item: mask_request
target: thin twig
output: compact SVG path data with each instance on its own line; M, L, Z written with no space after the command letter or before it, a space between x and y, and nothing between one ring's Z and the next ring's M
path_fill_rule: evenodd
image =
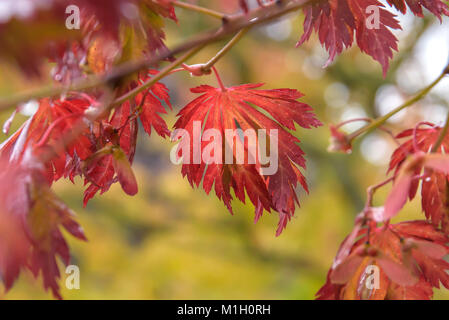
M399 112L404 109L410 106L424 98L446 75L449 69L446 68L440 75L440 76L429 85L423 89L419 92L412 98L396 108L385 115L376 119L370 123L356 131L348 136L349 141L352 143L354 139L359 137L370 132L383 125L386 121Z
M367 199L365 209L365 211L372 207L374 194L377 190L381 188L394 180L394 178L392 177L376 185L372 186L370 186L367 190Z
M0 110L4 110L16 106L21 103L40 98L56 96L71 91L82 91L107 84L115 83L129 75L151 67L164 60L191 49L216 42L247 27L251 27L265 23L281 17L289 13L303 8L315 0L290 0L292 1L274 2L263 7L256 8L247 14L243 13L223 18L223 26L217 30L206 32L176 47L172 50L158 54L149 59L143 59L136 61L131 61L118 66L113 69L107 74L99 76L93 76L82 80L70 86L50 86L0 99Z
M217 53L214 57L205 64L204 64L202 68L205 73L210 72L211 68L225 55L238 43L249 30L250 29L249 27L241 30Z
M188 10L193 11L206 15L219 19L223 19L225 16L225 14L219 12L214 10L203 7L196 5L179 1L171 1L171 4L176 7L182 8Z
M222 91L222 92L226 92L227 90L216 68L214 67L212 67L212 69L217 79L219 85Z
M176 67L181 65L190 58L192 57L205 47L202 45L189 51L166 67L160 72L150 79L148 80L138 87L128 92L120 97L114 101L113 106L118 105L134 97L139 93L152 86L166 76L172 73Z
M439 149L443 142L449 130L449 111L447 117L444 127L441 130L439 137L435 144L432 148L431 152L433 153L437 151Z

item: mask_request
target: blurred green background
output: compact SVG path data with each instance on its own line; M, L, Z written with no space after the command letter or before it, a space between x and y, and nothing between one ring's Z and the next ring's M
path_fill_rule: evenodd
M255 226L253 206L235 202L235 216L231 216L215 196L208 196L201 190L193 190L180 173L180 167L170 164L169 153L174 144L155 136L148 138L141 129L135 166L140 189L138 196L128 198L117 184L105 195L96 197L86 208L82 207L82 183L79 179L75 186L68 182L56 183L55 190L76 212L89 240L85 244L67 236L73 255L72 262L81 268L81 290L65 290L65 274L62 268L61 292L66 299L312 299L325 280L327 272L340 244L352 228L354 217L363 208L366 187L385 179L387 164L395 143L383 132L376 132L357 142L351 155L327 154L329 134L328 125L352 118L381 116L405 100L408 96L434 79L446 64L449 48L449 25L446 20L441 27L434 18L416 19L408 15L401 18L404 30L396 34L400 39L400 52L396 54L387 77L383 79L380 66L354 48L347 51L326 69L322 68L328 56L315 38L299 49L294 46L302 31L302 16L295 14L286 19L254 30L217 65L225 84L229 86L252 82L265 82L267 88L294 88L306 94L303 100L312 106L325 126L318 129L296 131L308 160L307 178L310 185L310 195L300 194L301 207L279 239L275 237L277 218L275 214L265 214ZM439 123L444 119L448 104L448 81L443 81L428 98L393 119L388 125L396 133L422 119ZM214 77L193 78L182 72L164 80L171 90L174 109L166 118L170 125L174 124L177 111L195 97L188 89L199 84L217 85ZM218 24L215 20L178 9L179 26L169 21L167 29L169 47L186 40L192 35ZM36 280L29 273L23 273L11 292L1 298L48 299L52 295L43 291L40 279ZM38 86L41 82L23 78L14 70L5 66L0 75L0 94L5 95L27 88ZM418 198L404 209L398 220L422 218ZM188 63L204 63L221 48L224 42L209 46ZM388 192L388 188L376 194L376 202L380 205ZM449 298L448 291L436 291L436 298ZM18 127L24 119L24 114L14 120L13 129ZM202 1L205 6L219 6L210 1ZM345 127L350 131L357 129L356 124ZM0 118L4 120L10 115L4 112Z

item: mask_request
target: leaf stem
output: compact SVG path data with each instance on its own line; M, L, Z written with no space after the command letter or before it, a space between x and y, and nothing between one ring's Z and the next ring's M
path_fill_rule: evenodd
M340 123L335 127L338 129L350 123L364 121L362 122L372 123L374 120L370 118L354 118L356 119L351 119ZM401 145L400 144L391 130L382 126L379 126L379 129L383 131L389 135L393 140L393 141L399 145Z
M70 86L57 86L53 85L26 92L19 93L9 97L4 98L0 98L0 110L4 110L16 106L20 103L35 99L56 96L71 91L82 91L90 89L110 83L113 83L129 75L153 66L159 62L202 45L207 45L218 41L245 28L263 24L283 16L289 13L300 9L312 3L315 0L293 0L289 1L277 1L255 9L246 14L242 13L230 16L223 17L224 24L218 29L205 32L177 46L173 49L157 54L150 58L141 59L136 61L130 61L117 66L105 75L95 76L80 80Z
M223 13L207 8L192 4L180 1L170 1L173 6L196 12L213 17L214 18L221 19L221 20L226 16Z
M214 65L225 55L246 35L250 28L250 26L239 31L222 49L210 60L205 64L204 64L202 68L205 73L209 72Z
M436 142L432 148L431 152L434 153L440 148L449 130L449 111L447 117L447 118L444 126L441 131L437 141Z
M130 99L134 97L141 92L148 88L149 88L165 77L170 74L179 66L199 52L199 51L203 49L205 45L201 45L189 51L179 58L166 67L153 77L145 82L141 85L123 95L115 100L113 103L114 106L121 104Z
M367 192L367 199L365 209L365 211L372 207L373 203L373 201L374 193L379 189L393 181L395 179L392 177L376 185L368 187Z
M444 71L440 75L440 76L429 85L421 90L412 98L396 108L385 115L374 120L370 123L349 135L348 140L352 143L354 139L359 137L370 132L383 125L386 121L399 112L404 109L410 106L424 98L428 94L446 75L449 71L447 66Z
M59 118L51 124L49 128L46 130L44 134L39 141L35 146L37 148L43 147L45 143L47 143L51 133L60 123L69 118L76 117L81 117L85 114L79 112L77 113L72 113Z
M225 92L227 91L226 87L225 87L221 78L216 68L214 67L212 67L212 69L216 77L222 91Z

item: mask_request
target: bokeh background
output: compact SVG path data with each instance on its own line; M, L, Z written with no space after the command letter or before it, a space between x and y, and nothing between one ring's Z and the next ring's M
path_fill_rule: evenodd
M352 228L355 215L363 208L366 188L385 179L387 164L396 143L385 133L375 132L356 142L352 155L328 154L329 125L353 118L379 116L386 113L437 77L448 61L449 43L449 21L445 18L442 23L432 17L417 19L410 15L400 17L404 29L396 34L400 40L400 51L396 54L387 77L383 78L380 66L355 48L347 51L326 69L322 68L328 57L315 38L300 48L294 47L302 32L302 15L292 14L285 19L253 30L217 66L226 85L235 85L252 82L265 82L267 88L294 87L305 94L303 100L312 106L325 126L318 129L296 131L308 160L307 178L310 185L310 195L300 194L301 207L279 239L275 237L277 218L275 214L266 214L255 226L253 206L235 202L235 216L231 216L215 196L208 196L201 190L193 190L180 173L180 167L171 164L169 154L173 144L156 136L148 138L141 129L135 166L140 192L136 197L127 197L117 184L105 195L96 197L86 208L82 207L82 183L59 182L54 189L76 212L89 240L88 244L67 237L73 253L72 262L81 269L81 290L65 290L65 273L61 281L62 293L65 299L312 299L323 283L339 245ZM391 119L387 126L397 133L421 120L441 123L445 119L449 100L449 80L445 79L427 98ZM194 98L189 88L205 83L215 85L215 77L193 78L181 72L163 80L171 90L174 108L166 118L170 126L175 123L177 111ZM179 25L168 21L167 31L169 47L186 40L192 35L218 25L213 19L178 9ZM38 81L25 78L11 66L0 65L0 96L51 82L49 78ZM1 298L50 299L52 295L43 291L40 279L35 280L30 274L22 273L19 281L7 295L1 294ZM407 206L396 220L419 219L423 217L418 198ZM210 46L188 63L205 63L225 42ZM35 103L31 102L15 120L12 129L16 129L33 111ZM388 191L388 187L376 195L376 203L381 204ZM214 1L202 1L202 5L227 10ZM449 298L448 290L436 290L436 298ZM357 129L360 124L356 123L345 127L349 132ZM7 120L9 112L0 114L0 120Z

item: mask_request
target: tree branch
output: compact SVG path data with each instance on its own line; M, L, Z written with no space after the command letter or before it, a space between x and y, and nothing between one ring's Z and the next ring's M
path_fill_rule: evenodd
M440 76L429 85L420 91L412 98L396 108L385 115L374 120L370 123L349 135L348 139L351 144L355 139L368 133L374 130L383 125L386 121L399 112L404 109L410 106L424 98L449 72L449 66L447 66L444 71L440 75Z
M174 69L182 64L197 53L204 48L204 45L201 45L196 48L192 49L165 68L160 72L156 75L138 87L128 92L117 99L113 102L113 106L121 104L130 99L134 97L141 92L157 83L159 81L168 75L171 74Z
M202 66L202 68L205 73L210 72L211 68L225 55L236 45L249 30L250 29L249 27L241 30L218 52L216 56L215 55L212 59Z
M196 12L213 17L219 19L223 19L225 16L225 14L216 11L211 9L206 8L192 4L179 1L170 1L173 6Z
M432 148L431 152L433 153L437 151L439 149L443 142L449 130L449 111L447 117L447 118L444 126L441 131L439 136L438 139L435 144ZM446 151L447 153L447 150Z
M16 106L20 103L35 99L59 95L71 91L83 91L110 83L115 83L127 76L145 69L152 67L161 61L202 45L207 45L218 41L245 28L263 24L283 16L289 13L302 8L316 0L295 0L285 1L277 1L262 7L258 7L247 14L243 13L225 17L223 20L223 26L217 30L206 32L174 48L173 50L158 54L151 58L128 62L116 67L106 74L99 76L92 76L87 79L82 80L70 86L63 86L55 87L54 85L29 92L19 94L6 98L0 99L0 111Z

